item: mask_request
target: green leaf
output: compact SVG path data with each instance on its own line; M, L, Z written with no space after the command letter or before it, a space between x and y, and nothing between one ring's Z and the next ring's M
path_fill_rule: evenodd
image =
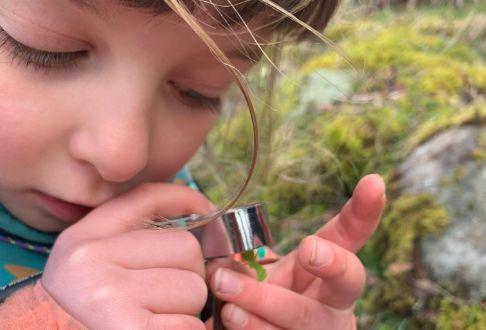
M263 281L266 277L266 272L264 267L257 262L256 261L256 255L254 251L246 251L241 253L243 259L247 261L250 268L254 269L256 271L257 275L257 280L259 281Z

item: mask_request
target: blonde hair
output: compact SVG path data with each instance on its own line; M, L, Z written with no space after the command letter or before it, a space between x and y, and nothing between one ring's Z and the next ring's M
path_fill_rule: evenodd
M203 0L118 0L121 4L126 6L145 9L156 15L164 13L171 10L185 22L207 46L214 55L232 74L245 99L251 118L253 129L253 147L252 161L246 178L241 185L237 194L233 197L216 213L211 215L211 219L218 217L234 205L244 192L250 181L255 169L259 147L259 132L254 105L250 95L250 91L242 74L231 62L221 49L217 45L208 32L203 28L202 23L208 26L207 17L212 24L211 29L237 34L233 27L237 26L241 27L243 32L249 33L253 40L258 46L267 60L273 65L273 69L278 70L273 61L265 52L254 34L261 31L275 36L281 42L296 42L313 36L320 39L332 47L332 42L324 37L320 31L324 30L338 6L339 0ZM210 219L206 219L200 223L206 223ZM276 79L270 79L272 83Z

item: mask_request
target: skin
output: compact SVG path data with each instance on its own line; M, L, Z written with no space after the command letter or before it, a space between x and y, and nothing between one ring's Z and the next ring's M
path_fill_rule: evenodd
M14 214L32 227L47 231L60 231L68 225L49 216L32 195L32 188L73 203L96 207L144 182L167 182L188 160L201 144L217 118L216 114L207 109L191 107L181 101L181 95L168 83L172 81L210 97L220 97L233 80L230 74L214 59L205 46L186 26L174 24L174 18L155 19L138 11L106 5L99 11L110 13L103 16L83 11L66 0L50 1L14 1L1 0L0 5L0 26L16 39L28 46L48 51L68 51L89 50L90 58L84 59L73 69L52 69L49 73L13 63L5 48L0 54L0 142L0 201ZM238 44L228 38L218 37L218 43L226 52L234 52ZM233 57L234 64L243 72L250 67L250 62Z
M179 87L192 90L209 97L220 97L232 82L232 77L212 56L203 43L186 27L169 16L156 18L133 9L122 8L105 1L98 1L98 12L87 12L65 0L0 0L0 26L15 39L30 47L53 52L88 51L89 56L72 69L35 70L18 64L4 50L0 52L0 203L25 223L42 231L62 231L49 258L41 281L48 293L71 315L91 328L153 328L202 329L209 327L196 318L206 301L207 291L206 279L219 297L229 302L223 310L223 319L228 329L257 329L262 328L313 329L328 323L330 327L349 328L355 327L352 306L364 287L365 271L354 253L364 244L377 226L384 203L384 182L376 175L366 176L358 185L352 199L334 219L315 234L304 239L298 249L268 266L269 278L263 283L256 282L247 270L235 264L212 265L206 270L197 241L188 232L164 233L143 229L143 220L156 213L165 216L210 212L215 208L204 196L188 188L165 183L187 162L201 144L217 118L216 114L206 108L190 106ZM71 202L93 207L94 211L73 224L56 218L36 198L34 190ZM230 36L218 36L215 41L227 54L236 53L240 44ZM310 266L312 253L328 255L329 264L321 267ZM234 54L232 61L243 73L252 66L249 62ZM228 283L228 279L240 289L232 294L220 292L221 283ZM238 326L233 323L237 306L247 319ZM234 269L215 272L216 268ZM316 252L311 247L319 241Z
M363 291L366 276L364 267L355 254L366 242L378 226L385 203L385 189L383 181L377 174L371 174L361 179L354 191L353 196L336 216L315 233L304 238L299 247L276 262L265 266L268 276L264 282L255 281L255 274L231 262L210 265L207 276L210 280L210 287L217 297L229 303L223 307L222 318L227 329L355 329L356 325L353 309L354 304ZM312 260L315 255L323 256L323 263L317 266ZM220 288L237 288L229 294Z

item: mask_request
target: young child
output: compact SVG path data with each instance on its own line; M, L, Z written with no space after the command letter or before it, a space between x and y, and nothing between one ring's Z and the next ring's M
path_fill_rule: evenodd
M111 0L0 0L0 204L0 286L3 292L0 316L0 329L78 329L86 327L96 329L204 329L211 326L211 319L205 323L197 317L206 302L208 285L217 297L227 302L221 314L227 329L344 329L356 327L352 307L364 287L365 271L355 254L361 248L376 228L385 202L383 181L376 175L368 175L360 181L352 197L339 214L316 233L304 239L295 251L266 266L268 275L264 282L258 282L235 264L213 265L206 269L197 240L187 231L164 233L143 228L143 220L155 214L171 217L183 214L206 214L215 208L199 191L169 182L201 144L217 118L222 94L234 80L230 67L221 63L229 60L234 69L244 73L255 63L249 59L260 51L255 42L268 39L279 33L298 40L308 35L289 14L318 30L323 29L335 10L336 1L253 0L243 1ZM34 283L22 286L11 284L43 269L42 277Z

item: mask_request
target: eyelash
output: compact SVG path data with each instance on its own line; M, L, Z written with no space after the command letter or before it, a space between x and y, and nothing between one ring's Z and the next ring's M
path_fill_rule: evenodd
M18 65L24 65L27 69L30 65L35 70L44 70L44 74L49 74L52 69L63 69L67 70L76 67L80 59L87 57L87 51L65 52L52 52L35 49L25 45L12 38L7 32L0 27L0 51L4 48L10 56L12 63L16 61ZM193 90L184 87L170 80L170 85L174 88L180 97L179 98L182 103L192 108L207 108L212 112L219 113L221 106L221 99L218 97L214 98L205 96Z
M43 51L29 47L15 40L4 30L0 27L0 49L4 47L11 57L12 62L17 61L17 65L23 65L26 67L32 66L36 70L44 70L47 75L51 69L68 69L73 68L78 64L78 60L87 56L87 51L67 52L53 52Z
M192 108L205 108L210 110L211 112L218 113L221 111L221 97L213 97L215 98L205 96L195 91L180 85L173 81L169 81L169 83L176 91L180 96L180 101L188 106Z

